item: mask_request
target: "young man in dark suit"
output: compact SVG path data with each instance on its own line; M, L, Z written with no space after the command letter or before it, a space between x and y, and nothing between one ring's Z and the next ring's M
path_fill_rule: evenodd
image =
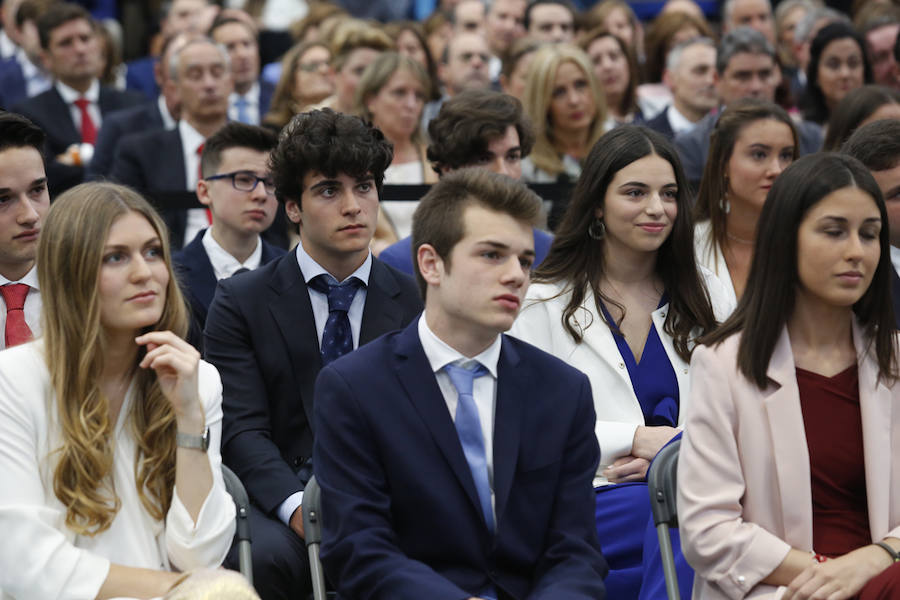
M253 532L254 579L262 599L303 597L310 586L301 512L302 491L311 474L313 386L321 367L340 355L409 323L423 307L413 279L372 257L368 247L375 230L383 173L392 161L392 148L380 132L360 119L325 109L297 115L288 125L269 161L278 199L284 203L288 217L300 225L300 242L295 250L251 272L220 281L208 313L204 335L206 358L217 367L223 380L223 459L243 481L253 502L251 521Z
M340 597L362 600L380 598L483 599L603 599L606 567L596 536L592 480L601 454L594 433L595 414L587 376L533 346L501 334L512 326L527 291L534 255L533 227L541 211L541 200L521 183L482 169L467 169L446 175L423 197L412 222L418 282L425 295L425 312L416 322L332 363L320 372L315 391L315 471L322 490L323 564Z
M77 4L67 3L55 3L37 19L37 26L45 64L55 79L50 89L17 105L14 110L26 116L47 133L47 172L51 195L56 195L84 180L84 164L89 161L104 116L111 112L145 102L142 94L130 91L121 91L101 85L98 78L101 57L99 37L95 24L86 10Z
M276 135L269 130L240 123L229 123L206 140L201 160L202 179L197 182L197 198L208 208L211 218L211 227L201 230L188 245L174 256L184 290L192 310L192 339L199 342L218 280L230 277L239 271L255 269L284 254L284 250L264 241L259 235L273 224L277 208L273 184L268 167L269 155L276 145Z
M264 117L269 110L274 89L272 84L260 79L260 58L257 32L251 17L242 11L235 9L230 9L214 21L209 31L209 37L226 48L230 57L234 88L229 100L229 119L255 125L261 124Z

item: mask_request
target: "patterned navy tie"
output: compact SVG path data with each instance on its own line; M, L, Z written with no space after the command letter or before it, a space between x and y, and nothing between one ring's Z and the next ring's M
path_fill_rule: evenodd
M495 529L486 456L485 443L479 416L473 393L474 379L490 373L483 365L477 363L472 369L453 364L446 365L444 369L458 393L458 401L455 419L455 426L477 490L482 511L489 531L493 533Z
M364 283L360 279L354 278L339 285L330 283L325 275L318 275L309 282L309 287L328 296L329 314L324 329L320 345L323 367L343 355L353 350L353 343L351 327L347 312L359 287Z

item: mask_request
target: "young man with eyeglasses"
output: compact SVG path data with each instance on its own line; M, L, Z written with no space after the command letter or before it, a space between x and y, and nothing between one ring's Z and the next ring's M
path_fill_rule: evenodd
M196 191L199 201L208 208L211 218L211 226L200 231L188 245L173 257L182 275L182 284L192 310L192 339L199 343L209 305L213 298L218 280L229 277L241 270L252 270L282 255L286 251L264 241L259 235L271 226L276 215L277 203L268 166L269 155L277 143L275 134L267 129L232 121L206 140L201 159L202 178L197 183Z

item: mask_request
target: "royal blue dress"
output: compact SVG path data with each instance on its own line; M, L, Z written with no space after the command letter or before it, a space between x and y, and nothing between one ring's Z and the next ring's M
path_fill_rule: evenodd
M596 521L604 556L609 564L610 572L606 580L607 597L613 599L665 600L666 594L657 535L653 524L646 481L607 485L596 489ZM677 426L679 411L679 389L676 375L655 326L651 325L640 362L636 361L630 347L621 332L613 331L613 336L622 359L626 366L634 391L642 410L646 426ZM693 571L682 556L677 529L671 532L681 596L688 599L691 595ZM614 321L602 301L597 301L608 324ZM658 309L668 303L667 295L663 294Z

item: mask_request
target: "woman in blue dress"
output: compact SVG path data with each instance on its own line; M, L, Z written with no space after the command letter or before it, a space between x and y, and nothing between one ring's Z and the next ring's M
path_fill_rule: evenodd
M535 274L524 307L511 332L586 372L591 382L597 419L595 430L602 453L596 479L598 533L611 570L607 583L609 598L664 598L660 571L656 583L649 576L658 547L644 551L644 538L651 518L645 474L656 453L678 433L689 405L688 368L694 338L710 330L734 308L722 283L695 263L687 183L672 145L659 134L643 127L622 125L603 136L591 151L548 255ZM692 574L681 558L683 595L689 597Z

